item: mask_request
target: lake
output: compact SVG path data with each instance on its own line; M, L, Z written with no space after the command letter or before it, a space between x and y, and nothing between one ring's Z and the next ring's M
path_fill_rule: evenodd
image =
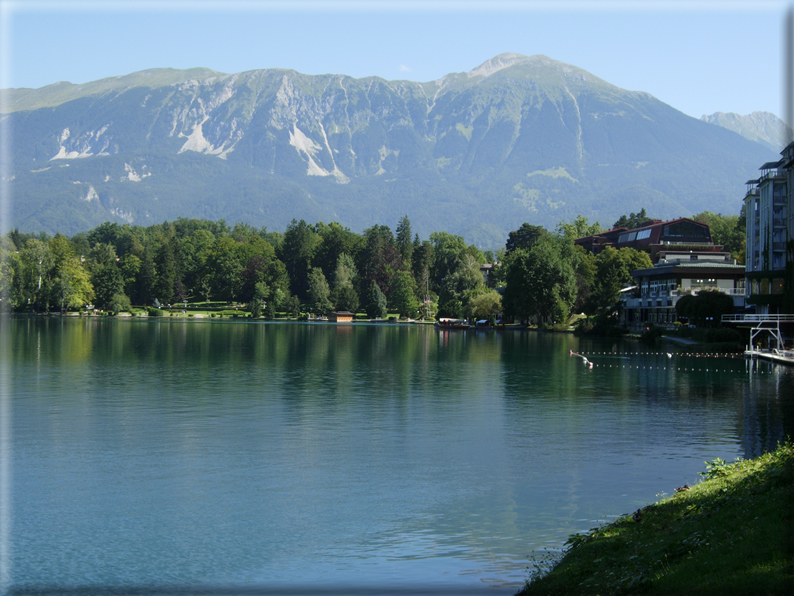
M756 456L794 432L794 378L791 369L724 356L694 356L684 349L526 331L449 332L422 325L353 325L82 318L19 318L3 321L3 437L11 481L4 490L3 580L17 593L196 593L369 593L380 592L512 594L522 586L533 561L559 552L568 536L648 504L685 483L695 483L707 460ZM595 366L590 369L569 351L584 353Z

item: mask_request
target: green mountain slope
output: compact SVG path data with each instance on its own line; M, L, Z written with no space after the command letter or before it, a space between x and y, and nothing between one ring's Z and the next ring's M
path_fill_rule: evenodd
M109 219L144 224L182 216L219 218L282 230L293 217L314 221L336 220L358 231L375 223L392 224L406 212L420 235L440 229L464 235L484 246L501 246L508 232L525 221L553 227L556 221L582 215L605 222L643 206L662 217L675 217L705 210L739 211L744 181L776 153L731 131L689 117L647 94L620 89L576 67L543 57L502 54L467 73L455 73L427 83L329 75L311 76L289 70L267 69L229 75L202 69L184 71L156 69L81 85L61 83L36 90L12 90L8 118L14 133L12 217L19 229L76 232Z

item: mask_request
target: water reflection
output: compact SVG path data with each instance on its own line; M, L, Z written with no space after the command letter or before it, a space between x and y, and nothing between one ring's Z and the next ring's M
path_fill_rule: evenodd
M407 577L449 585L490 585L506 594L520 586L531 550L562 545L568 535L655 500L656 494L697 478L705 460L755 455L792 432L792 373L763 363L720 362L722 372L683 370L658 353L626 344L586 342L571 336L529 332L455 333L408 325L359 326L178 321L20 319L9 322L5 363L14 373L14 581L22 585L52 581L59 584L327 583L366 579L377 584ZM569 350L596 352L594 370L569 355Z

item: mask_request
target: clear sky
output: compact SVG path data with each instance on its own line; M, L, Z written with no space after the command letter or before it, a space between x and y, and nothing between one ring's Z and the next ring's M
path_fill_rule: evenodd
M336 73L359 77L375 75L392 80L432 81L450 72L466 71L503 52L543 55L578 66L620 87L647 92L695 118L718 111L746 114L760 109L782 115L782 18L790 3L778 0L743 1L707 0L562 1L372 0L211 1L43 0L0 1L2 58L0 81L2 87L39 87L59 81L80 83L155 67L187 68L201 66L227 73L272 67L291 68L306 74Z

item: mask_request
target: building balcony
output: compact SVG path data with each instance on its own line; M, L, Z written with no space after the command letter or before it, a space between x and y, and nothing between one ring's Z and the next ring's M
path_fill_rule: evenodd
M691 295L695 296L702 291L719 291L733 298L735 308L740 308L744 306L745 300L746 290L743 288L724 289L720 288L700 288L689 290L673 290L664 294L648 292L639 297L635 296L631 297L627 297L622 300L626 309L651 308L673 308L682 296Z
M711 287L709 288L695 288L688 290L674 290L669 293L673 297L679 297L687 295L696 295L700 292L705 291L719 291L726 294L734 296L737 295L744 295L746 291L742 288L735 288L727 289L716 287Z
M759 184L767 180L774 179L779 179L784 180L786 177L785 171L774 169L776 170L771 170L761 175L759 179Z

